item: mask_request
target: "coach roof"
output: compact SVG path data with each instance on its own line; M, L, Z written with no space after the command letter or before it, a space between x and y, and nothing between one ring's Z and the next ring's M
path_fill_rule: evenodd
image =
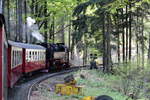
M44 47L39 45L31 44L24 43L18 42L16 42L8 40L8 44L14 46L22 48L31 49L47 49Z

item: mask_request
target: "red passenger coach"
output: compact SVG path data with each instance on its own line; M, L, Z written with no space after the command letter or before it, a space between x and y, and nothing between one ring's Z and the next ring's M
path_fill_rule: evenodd
M24 51L23 51L25 55L24 54L25 58L24 62L23 65L24 63L23 67L23 71L24 73L28 73L42 69L45 69L46 67L46 48L43 47L39 45L26 44L25 46L24 44Z
M12 87L23 74L25 74L35 71L42 69L45 69L46 68L45 59L46 61L45 55L46 49L43 47L39 45L28 44L24 43L9 41L8 40L9 45L8 52L8 65L9 63L8 68L9 69L8 80L9 86Z
M17 43L10 41L7 43L9 44L8 47L8 86L11 87L19 80L22 75L22 71L23 65L22 67L23 63L23 51L22 47L19 46L21 45L17 45Z

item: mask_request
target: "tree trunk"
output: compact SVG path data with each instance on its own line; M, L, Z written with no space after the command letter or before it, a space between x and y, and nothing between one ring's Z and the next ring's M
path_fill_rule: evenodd
M71 43L71 20L69 20L69 25L70 23L68 34L68 50L69 48L68 53L68 63L70 59L70 55Z
M149 33L149 43L148 54L148 59L150 59L150 31Z
M22 17L23 19L22 12L22 8L23 4L22 0L18 0L18 13L19 11L18 16L18 25L19 37L19 41L22 42L24 41L22 41L23 39L22 35L23 31L23 26L22 28L23 24L23 20Z
M142 28L141 26L142 30L141 29L142 36L142 65L144 68L144 16L142 14Z
M10 32L10 0L7 0L7 11L8 9L7 14L7 29L8 39L12 38L11 37Z
M16 0L16 5L15 3L16 9L16 32L15 37L15 41L18 41L19 32L18 31L18 0Z
M139 40L138 42L139 36L139 24L138 26L139 23L138 10L137 8L137 12L136 25L136 34L135 32L136 36L136 47L137 59L137 65L139 65L139 43L138 45Z
M53 27L52 29L53 31L53 44L55 41L55 16L54 18L55 14L53 14L53 23L52 21L53 25L52 23Z
M123 57L123 63L125 60L125 41L124 28L124 16L123 9L121 9L121 15L122 19L121 17L122 21L121 19L122 25L122 45L123 49L122 47Z
M39 8L38 5L39 5L38 0L36 0L35 3L35 8L34 6L35 10L35 17L38 17L39 10L37 9ZM45 0L45 11L47 8L47 4Z
M61 26L61 33L60 31L61 37L61 42L64 43L65 43L65 38L64 40L65 36L65 35L64 31L65 33L64 26L65 28L64 16L63 16L61 20L62 25Z
M48 25L47 14L47 1L45 1L44 6L44 12L45 16L44 14L45 18L44 29L45 43L47 43L47 31L48 27L47 23Z
M107 32L106 38L107 44L107 72L111 72L112 66L112 64L111 61L112 63L111 58L111 52L110 41L111 29L112 31L111 26L111 19L109 15L108 14L107 19L108 20L107 23L108 23Z
M28 39L27 26L27 4L26 0L24 0L24 8L25 12L24 10L25 16L25 34L26 38L25 39L26 43L28 43Z
M34 9L35 5L34 7L35 3L35 0L32 0L31 7L31 12L34 16Z
M117 26L117 30L116 28L117 32L117 37L118 41L117 39L118 52L117 50L118 54L118 63L120 63L120 39L119 26L119 13L117 11L117 21L116 19L117 23L116 22Z
M53 25L51 23L49 31L49 38L51 41L52 37L52 31Z
M105 14L103 14L103 31L102 29L103 33L103 70L105 73L106 69L106 62L107 60L106 55L105 51L106 53L106 42L105 29Z
M70 52L71 40L71 20L68 22L70 23L68 35L68 44L69 50Z
M105 21L104 19L103 22L103 48L104 46L103 53L103 60L104 72L105 72L109 73L111 70L111 53L110 40L111 26L110 22L111 23L110 17L108 14L106 18L107 18L107 22L105 25ZM105 28L107 24L107 30L105 33ZM105 19L105 15L104 18Z
M129 60L131 60L132 46L132 24L131 26L132 22L132 14L131 16L132 12L130 11L129 12ZM131 10L131 3L130 1L129 8Z
M128 5L126 5L126 62L128 62Z
M1 5L0 10L0 12L4 14L5 2L7 0L2 0L0 4Z

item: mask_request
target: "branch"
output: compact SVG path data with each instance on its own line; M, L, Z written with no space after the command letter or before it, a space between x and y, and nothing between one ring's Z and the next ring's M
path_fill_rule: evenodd
M39 29L44 25L45 21L44 19L39 26Z
M66 25L63 29L61 29L54 33L55 34L59 33L60 32L70 26L72 25L70 24Z

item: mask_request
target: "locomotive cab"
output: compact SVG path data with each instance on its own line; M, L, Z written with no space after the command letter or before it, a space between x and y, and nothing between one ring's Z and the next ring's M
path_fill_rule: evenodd
M40 45L44 46L46 49L46 62L47 68L50 70L48 71L61 70L69 67L69 59L68 55L69 51L68 53L68 48L63 44L65 43L58 43L54 44L46 43L41 43Z
M53 44L54 52L53 54L54 58L53 57L54 61L52 67L54 66L55 68L59 70L64 69L69 67L69 60L67 59L69 59L68 55L69 51L68 53L68 48L62 43L58 43L54 45Z

